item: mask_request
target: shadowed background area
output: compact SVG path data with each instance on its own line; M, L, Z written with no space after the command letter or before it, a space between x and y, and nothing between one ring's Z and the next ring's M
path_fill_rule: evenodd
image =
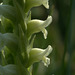
M38 7L33 8L31 9L32 11L32 19L36 19L35 18L42 20L44 20L49 16L47 15L51 15L53 17L53 21L52 21L51 25L46 28L48 31L48 36L46 40L45 41L41 32L37 34L36 33L36 38L34 43L34 47L45 48L50 44L53 48L53 50L51 54L49 56L51 60L51 63L48 68L44 67L42 63L36 63L34 64L34 68L33 75L75 75L75 34L74 36L75 28L75 13L74 15L75 11L75 1L73 0L49 0L49 4L50 8L48 9L47 9L42 5Z

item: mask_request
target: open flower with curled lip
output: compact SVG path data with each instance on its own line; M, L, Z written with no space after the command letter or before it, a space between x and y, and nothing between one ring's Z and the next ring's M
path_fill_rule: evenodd
M50 58L46 57L52 52L52 47L49 45L46 49L34 48L33 47L29 53L29 58L27 66L29 67L30 66L34 63L37 62L41 61L45 64L44 65L48 67L48 66L50 63Z
M29 38L32 34L37 33L41 31L42 31L43 35L44 33L44 37L46 40L48 32L47 31L45 28L46 26L47 28L48 24L49 26L52 21L52 17L51 16L47 16L49 17L44 21L35 19L34 20L30 20L27 24L27 34Z

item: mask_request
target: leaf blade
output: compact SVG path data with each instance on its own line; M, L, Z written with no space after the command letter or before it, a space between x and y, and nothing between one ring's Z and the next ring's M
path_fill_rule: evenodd
M1 15L13 21L17 20L16 19L16 12L14 8L15 7L13 7L9 5L0 5L0 15Z

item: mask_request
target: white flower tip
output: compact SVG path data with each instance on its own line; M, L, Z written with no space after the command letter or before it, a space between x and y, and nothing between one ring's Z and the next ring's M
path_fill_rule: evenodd
M52 16L48 16L47 20L48 19L50 19L52 22Z
M48 19L49 24L51 24L52 20L52 16L48 16L47 21Z
M46 29L45 28L43 35L44 33L44 39L47 39L47 35L48 33Z
M46 52L45 56L47 56L52 52L53 48L49 45L45 50L45 54Z
M52 21L52 16L48 16L48 17L43 24L44 27L46 27L50 25Z
M43 4L48 10L49 8L48 0L44 0Z
M51 53L53 49L50 44L48 47L49 53Z
M42 24L43 27L47 27L52 21L52 16L48 16L47 20ZM46 29L42 29L43 35L44 33L44 37L46 40L47 36L48 33Z

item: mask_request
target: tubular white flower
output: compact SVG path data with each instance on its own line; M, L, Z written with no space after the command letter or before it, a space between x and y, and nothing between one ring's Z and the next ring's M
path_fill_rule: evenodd
M33 7L43 5L48 9L49 8L48 1L49 0L26 0L26 4L25 9L27 13L28 11L29 10Z
M47 28L48 24L49 26L52 21L52 17L50 16L46 19L48 20L43 21L41 20L37 20L37 19L29 21L27 25L27 33L29 38L32 34L37 33L41 31L43 32L45 40L47 38L47 34L48 34L46 29L45 28L46 26Z
M48 66L50 63L50 59L46 57L51 53L52 49L53 48L49 45L46 49L34 48L32 48L29 54L29 57L28 66L32 65L34 62L38 62L42 60L42 61L44 64L44 65L48 67Z

